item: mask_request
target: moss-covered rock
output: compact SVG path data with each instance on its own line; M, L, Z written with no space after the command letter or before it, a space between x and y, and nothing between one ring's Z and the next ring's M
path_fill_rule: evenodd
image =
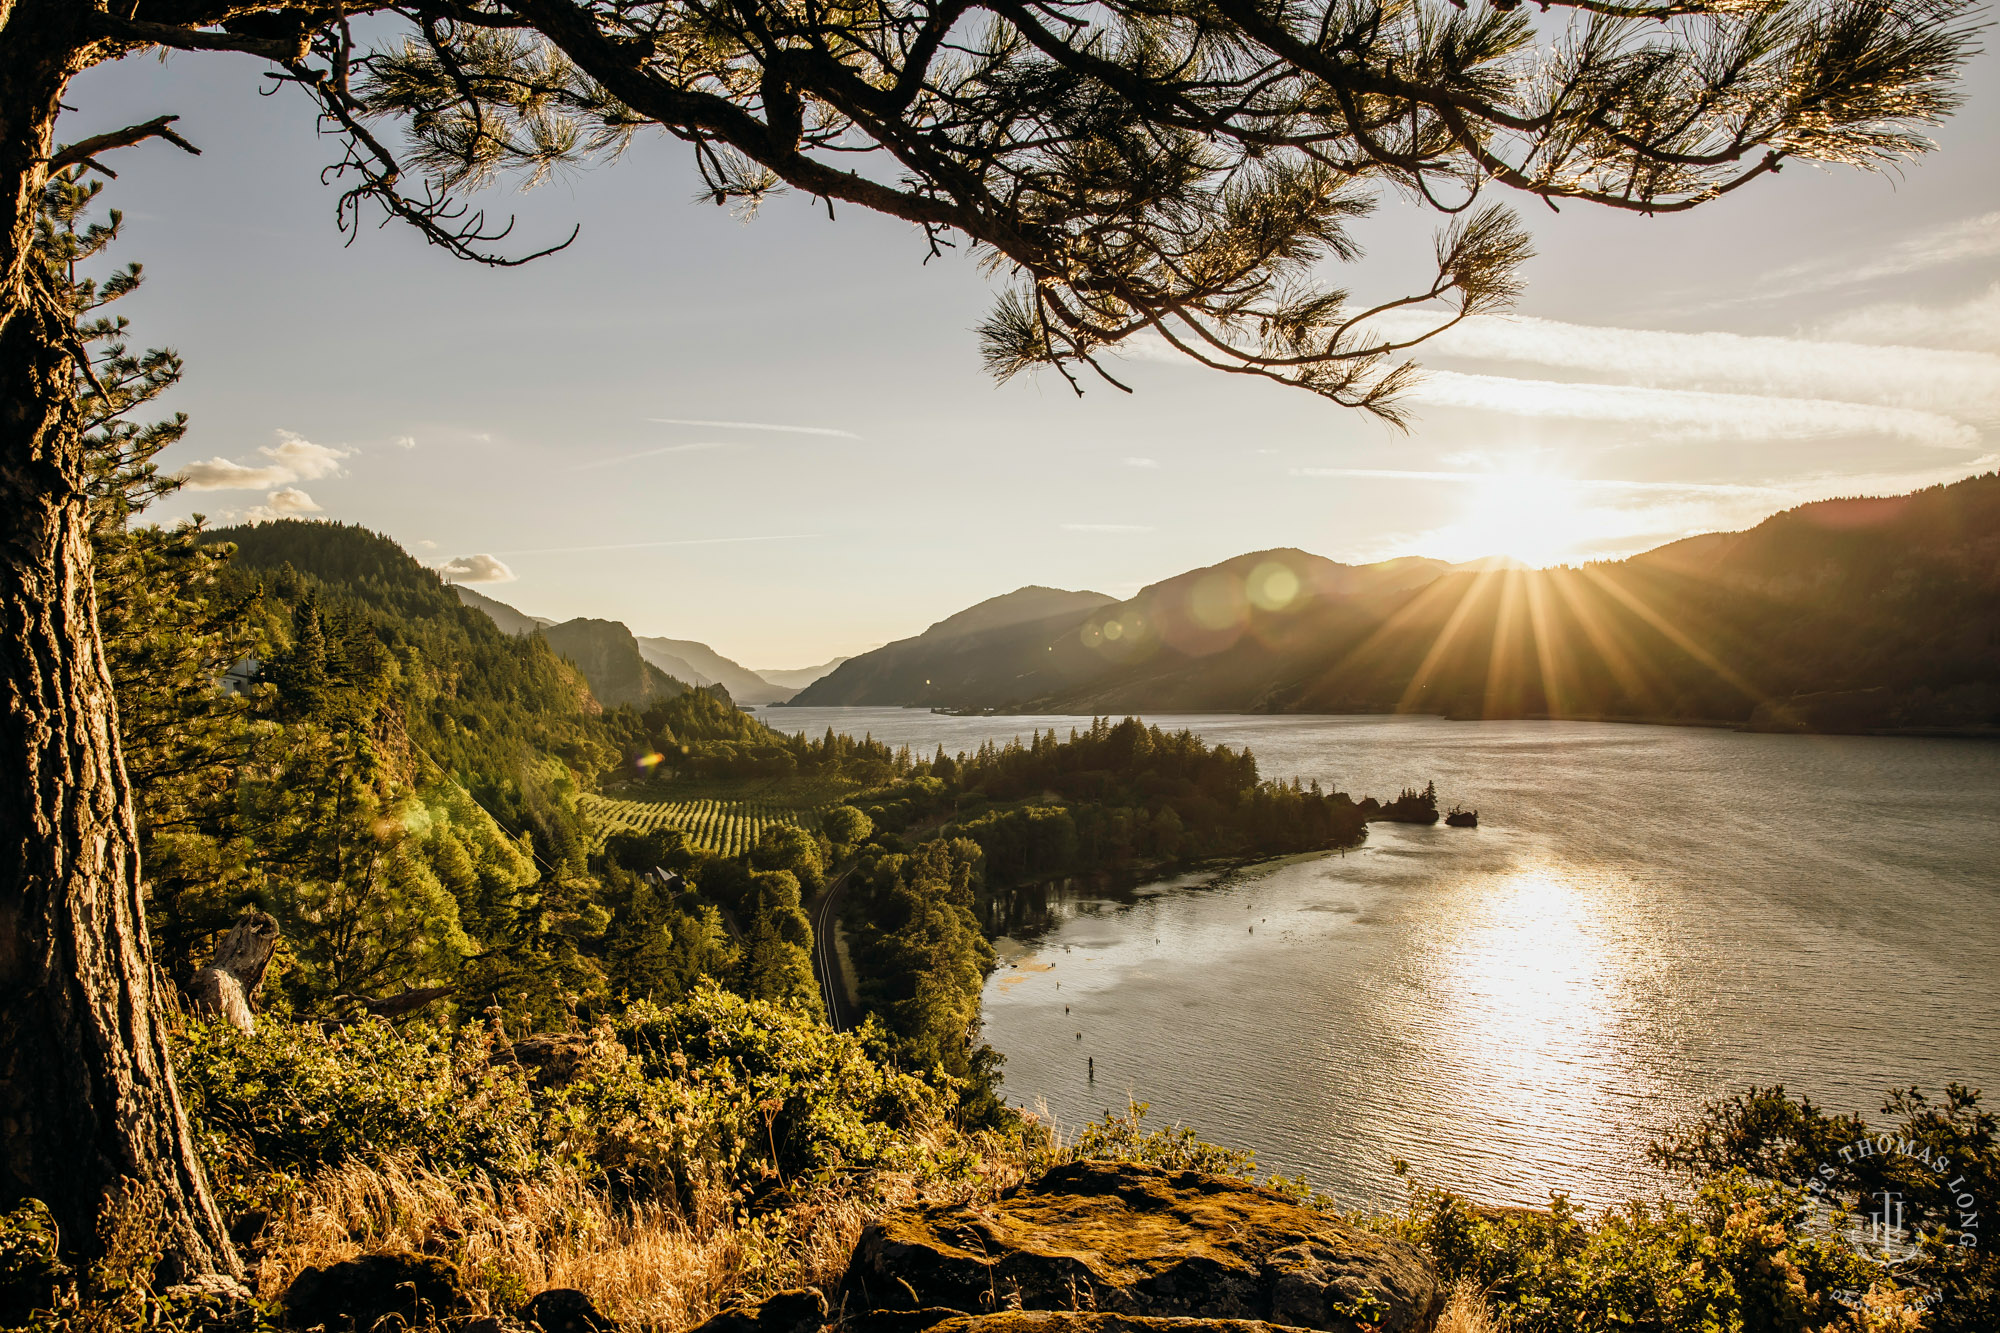
M1286 1326L1265 1321L1216 1318L1175 1318L1067 1311L1008 1311L987 1315L964 1315L928 1325L924 1333L1298 1333Z
M944 1306L974 1314L1068 1311L1140 1316L1262 1321L1336 1333L1427 1333L1444 1302L1436 1271L1419 1252L1239 1179L1128 1163L1086 1162L1064 1165L988 1204L920 1207L892 1214L864 1231L843 1284L849 1310L892 1310Z
M284 1298L284 1322L296 1329L324 1328L330 1333L367 1333L386 1317L397 1316L405 1326L417 1327L463 1311L468 1303L460 1285L457 1269L445 1260L409 1254L377 1253L319 1268L306 1268L294 1278Z

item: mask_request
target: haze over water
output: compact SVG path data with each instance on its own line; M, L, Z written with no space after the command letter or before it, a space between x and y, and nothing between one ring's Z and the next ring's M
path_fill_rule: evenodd
M1005 1055L1008 1099L1047 1107L1071 1131L1131 1096L1216 1141L1255 1149L1263 1165L1306 1175L1349 1205L1395 1207L1404 1196L1389 1159L1405 1158L1422 1178L1494 1203L1544 1204L1551 1189L1600 1205L1659 1189L1640 1152L1647 1138L1730 1090L1777 1081L1833 1110L1873 1112L1889 1087L1957 1081L2000 1093L2000 745L1890 738L1758 736L1700 729L1547 722L1464 723L1412 717L1172 716L1157 721L1256 752L1262 773L1386 797L1434 779L1442 801L1480 809L1478 830L1373 825L1361 850L1270 864L1234 877L1186 876L1125 892L1055 891L1042 926L998 941L1001 964L985 989L985 1038ZM762 715L783 731L836 729L922 750L961 750L1052 725L1065 734L1079 718L944 717L910 709L776 709Z

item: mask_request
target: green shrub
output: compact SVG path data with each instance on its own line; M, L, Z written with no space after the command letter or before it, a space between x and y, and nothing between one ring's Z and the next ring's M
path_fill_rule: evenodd
M58 1226L44 1203L28 1198L0 1218L0 1328L15 1329L28 1325L37 1314L52 1311L65 1302L73 1286L74 1274L58 1259Z
M675 1007L633 1006L618 1027L619 1040L633 1053L634 1074L571 1090L570 1103L601 1119L615 1102L635 1113L650 1101L654 1117L671 1106L674 1143L685 1158L712 1165L733 1188L748 1188L770 1173L788 1182L880 1167L922 1165L912 1135L944 1118L950 1099L948 1090L886 1066L869 1052L866 1034L840 1034L795 1009L747 1000L709 984Z
M517 1068L487 1062L485 1043L474 1036L460 1041L418 1024L400 1030L373 1020L326 1032L316 1025L287 1023L266 1017L251 1036L220 1023L192 1025L183 1035L179 1058L180 1082L225 1208L240 1209L265 1202L273 1188L349 1161L413 1160L445 1174L481 1172L497 1178L520 1177L538 1168L536 1119L524 1078Z
M743 999L709 983L675 1006L635 1005L620 1022L577 1037L585 1048L564 1073L536 1088L517 1065L491 1062L486 1041L370 1021L330 1032L266 1018L252 1037L220 1024L191 1027L179 1052L182 1085L224 1209L233 1214L271 1204L309 1175L345 1163L411 1162L441 1173L506 1181L571 1171L628 1199L666 1199L685 1210L717 1195L741 1199L775 1181L787 1185L887 1167L935 1173L968 1167L920 1147L919 1132L944 1120L956 1090L893 1070L868 1046L880 1033L836 1034L814 1018L777 1005Z
M1803 1333L1845 1325L1846 1313L1834 1293L1870 1287L1868 1267L1838 1243L1807 1232L1800 1192L1731 1172L1705 1180L1690 1202L1630 1203L1588 1219L1558 1193L1547 1210L1481 1208L1448 1190L1418 1189L1407 1217L1381 1223L1382 1227L1428 1249L1447 1278L1468 1280L1485 1292L1489 1308L1513 1333Z

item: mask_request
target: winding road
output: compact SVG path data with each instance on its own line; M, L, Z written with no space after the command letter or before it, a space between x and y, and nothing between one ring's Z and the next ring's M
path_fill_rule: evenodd
M845 1032L854 1023L846 993L843 971L835 936L841 894L853 872L852 865L828 882L813 907L811 917L813 936L812 962L830 1024L836 1032Z

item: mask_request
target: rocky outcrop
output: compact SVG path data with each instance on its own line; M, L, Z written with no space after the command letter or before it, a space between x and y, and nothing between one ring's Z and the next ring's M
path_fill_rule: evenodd
M522 1316L525 1322L544 1333L613 1333L617 1325L597 1309L586 1293L572 1288L551 1288L533 1297L523 1309Z
M367 1333L383 1320L395 1315L407 1326L416 1327L462 1311L467 1305L455 1266L444 1260L408 1254L376 1253L321 1268L306 1267L293 1280L284 1297L284 1322L296 1329L324 1328L330 1333Z
M813 1333L827 1323L829 1314L825 1297L816 1289L795 1289L776 1293L757 1303L725 1309L698 1327L693 1333Z
M988 1315L963 1315L928 1324L922 1333L1296 1333L1283 1326L1264 1321L1215 1318L1172 1318L1066 1311L1009 1311Z
M842 1286L848 1311L888 1311L943 1307L980 1315L1025 1311L1273 1323L1337 1333L1428 1333L1444 1299L1434 1269L1419 1252L1240 1180L1127 1163L1086 1162L1064 1165L988 1204L920 1207L894 1214L866 1228ZM1137 1323L1091 1330L1055 1322L1035 1333L1138 1333Z

